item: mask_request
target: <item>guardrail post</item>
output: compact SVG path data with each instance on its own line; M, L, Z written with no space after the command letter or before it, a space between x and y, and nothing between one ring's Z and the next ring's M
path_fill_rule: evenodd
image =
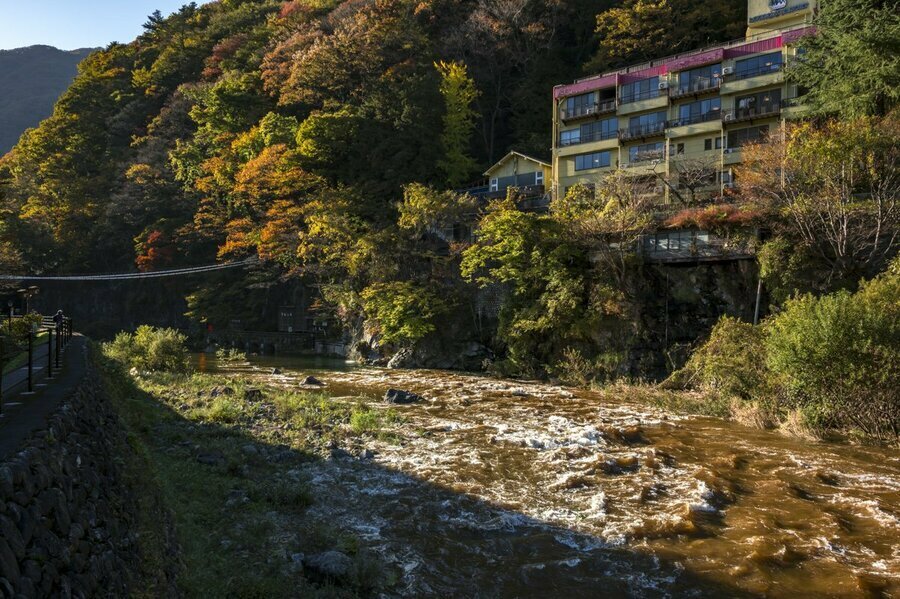
M33 393L33 350L34 332L29 330L28 335L28 353L27 357L28 361L27 374L27 387L28 393Z
M53 329L51 326L48 330L48 341L47 346L48 362L47 379L53 379Z

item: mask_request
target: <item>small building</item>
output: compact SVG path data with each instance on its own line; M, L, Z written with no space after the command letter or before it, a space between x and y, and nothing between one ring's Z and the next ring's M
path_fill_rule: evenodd
M535 191L540 187L540 194L543 195L545 182L552 181L552 169L551 164L512 150L484 173L488 180L488 193L505 195L510 187L514 187L523 192L530 190Z

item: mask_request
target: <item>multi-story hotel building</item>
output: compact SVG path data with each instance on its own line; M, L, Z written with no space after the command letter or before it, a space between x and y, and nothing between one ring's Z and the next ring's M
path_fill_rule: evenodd
M697 190L698 172L702 190L709 196L720 195L733 184L732 167L741 160L741 146L759 138L802 110L794 100L798 95L796 86L785 82L783 67L796 53L795 41L810 32L816 0L748 0L748 27L745 39L691 51L556 86L553 91L553 139L550 183L553 194L564 194L573 184L595 184L617 168L634 175L637 185L671 202L686 187Z

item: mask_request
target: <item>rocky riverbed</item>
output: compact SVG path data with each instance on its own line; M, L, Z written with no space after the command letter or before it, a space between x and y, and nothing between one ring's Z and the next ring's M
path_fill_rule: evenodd
M184 426L208 430L213 425L240 432L245 441L219 443L220 468L235 472L233 503L219 507L228 518L241 514L243 492L252 499L257 465L269 481L305 489L311 501L302 509L273 509L266 512L265 544L283 574L314 581L322 577L340 588L389 596L545 596L549 594L624 596L889 596L900 589L900 456L893 450L805 442L712 419L669 414L616 389L603 393L582 392L540 383L500 381L480 376L433 371L280 369L276 372L249 364L231 364L193 382L189 390L157 383L162 400L187 417ZM329 420L304 409L289 410L279 394L311 394L320 399L322 413L344 407ZM422 399L398 405L382 399L389 388L417 394ZM209 451L198 444L172 449L173 454L196 460ZM217 416L215 396L233 392L227 417ZM308 531L327 525L330 537L308 545ZM242 541L226 540L223 551L240 550ZM320 385L302 384L312 374Z

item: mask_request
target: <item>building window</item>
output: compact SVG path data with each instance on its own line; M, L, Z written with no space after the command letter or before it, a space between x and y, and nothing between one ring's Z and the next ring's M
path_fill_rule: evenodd
M633 163L652 160L659 160L664 158L665 147L663 142L656 142L658 143L643 144L629 148L629 161Z
M490 181L490 192L494 192L498 191L499 187L499 183L498 178L491 178Z
M666 119L667 115L666 111L660 111L658 112L644 114L639 116L631 117L629 121L629 133L635 135L655 133L661 131L665 128Z
M715 138L708 138L704 140L704 151L711 151L715 146L715 149L721 149L722 145L722 137L717 137Z
M775 89L756 93L750 95L737 97L735 103L737 117L742 118L775 113L779 112L781 104L781 89Z
M678 74L679 93L684 93L694 91L699 91L719 86L721 79L721 64L717 64L684 71Z
M780 70L783 65L783 57L781 51L736 61L735 64L735 79L743 79Z
M659 96L659 91L658 87L659 81L659 77L657 76L620 86L620 103L628 103L651 98L655 98Z
M566 130L560 132L560 146L565 146L574 145L580 143L581 137L580 139L581 129L574 129L572 130Z
M535 174L535 184L538 185L543 185L544 183L544 175L543 171L537 171Z
M569 118L589 114L597 102L597 96L595 92L584 94L565 99L565 117Z
M610 166L610 152L606 151L602 152L598 152L578 155L575 156L575 170L579 171Z
M676 154L681 155L685 154L685 144L683 143L678 143L676 147Z
M580 131L583 142L599 141L613 138L617 135L618 119L615 117L581 125Z
M695 123L704 122L721 118L721 99L716 97L679 106L679 119L676 126L686 125Z
M738 148L744 145L761 141L767 135L769 128L768 124L763 126L751 127L728 132L728 148Z

